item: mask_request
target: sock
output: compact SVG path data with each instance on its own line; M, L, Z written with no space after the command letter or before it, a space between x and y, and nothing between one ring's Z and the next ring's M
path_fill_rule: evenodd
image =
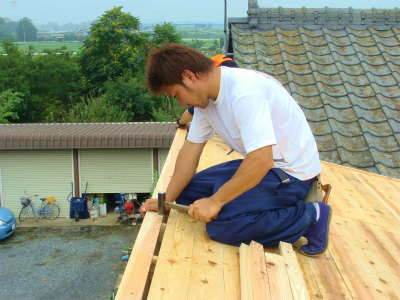
M313 204L316 210L316 220L314 221L318 221L320 216L320 208L318 204L319 203L315 203L315 201Z

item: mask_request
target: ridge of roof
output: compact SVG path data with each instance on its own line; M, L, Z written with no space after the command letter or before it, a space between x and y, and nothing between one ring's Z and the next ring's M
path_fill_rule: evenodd
M326 6L322 8L285 8L281 7L273 8L260 8L256 0L249 0L248 18L230 18L230 23L248 23L253 28L257 27L262 24L271 25L275 24L284 25L322 25L326 26L333 25L346 26L351 25L355 26L359 25L364 26L376 26L380 25L389 26L400 26L400 10L397 6L393 9L377 9L373 7L370 9L355 9L351 7L345 8L330 8Z

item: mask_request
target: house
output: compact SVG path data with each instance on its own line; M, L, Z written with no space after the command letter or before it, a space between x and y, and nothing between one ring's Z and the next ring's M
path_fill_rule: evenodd
M69 216L69 203L66 198L72 192L73 196L80 197L84 193L87 183L87 194L110 194L123 192L130 193L150 193L152 188L154 174L162 169L175 133L175 123L60 123L56 124L0 124L0 204L12 210L17 215L21 208L20 197L24 195L24 190L30 195L37 194L41 197L54 196L61 209L60 216Z
M339 9L326 7L321 9L307 8L259 8L256 0L249 0L248 18L229 18L229 35L227 49L228 54L232 54L240 67L258 70L272 75L280 81L299 104L304 112L317 141L321 160L380 174L400 179L400 9Z

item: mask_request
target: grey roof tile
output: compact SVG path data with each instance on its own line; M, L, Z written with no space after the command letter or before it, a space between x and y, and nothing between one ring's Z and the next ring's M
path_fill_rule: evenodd
M359 168L364 168L371 167L375 166L375 163L373 159L372 160L371 152L368 150L356 152L357 151L350 151L346 149L339 147L338 148L339 155L343 164L347 163L351 166Z
M312 109L323 108L323 103L320 96L310 97L305 97L296 93L291 94L301 107L308 109Z
M329 123L331 128L334 133L339 133L340 135L348 137L361 136L363 135L363 131L362 131L358 121L351 122L345 123L338 121L334 119L329 119Z
M304 112L316 139L321 159L389 176L400 178L400 20L395 18L391 10L375 10L376 14L371 16L371 10L362 10L367 16L362 23L361 10L353 10L351 21L348 9L281 9L259 9L256 19L251 15L247 18L235 19L231 21L232 47L236 61L245 68L255 68L271 74L281 81L298 103ZM388 11L390 18L379 17ZM319 19L314 17L314 11L318 11ZM291 10L297 14L293 20Z
M327 120L327 115L324 109L323 108L315 109L308 109L304 107L302 107L302 109L306 116L307 120L312 121L314 122Z
M380 163L387 167L393 167L400 168L400 153L399 151L395 152L383 152L376 149L372 148L371 153L376 163Z
M320 96L324 105L329 105L329 106L339 110L341 109L350 108L352 107L352 103L350 101L348 96L337 97L333 97L323 93L322 92Z
M368 145L363 135L362 134L355 136L345 136L335 132L333 134L337 147L345 149L350 152L361 152L368 151Z
M370 122L382 122L388 119L382 109L364 109L360 107L356 106L354 106L354 111L355 111L358 118L363 119Z
M339 154L337 150L329 151L324 151L319 148L320 155L320 159L326 161L332 162L338 164L342 164L342 162L340 158ZM354 167L353 165L352 167Z
M337 150L337 146L334 138L332 134L327 134L325 135L315 135L315 138L317 142L318 146L318 150L321 152L326 152L335 151Z
M316 121L318 122L309 121L309 124L312 130L314 135L318 136L323 135L327 135L325 134L331 133L331 128L329 123L328 120L324 120L322 121Z
M377 109L381 108L382 105L381 104L378 100L376 96L368 97L359 97L352 95L351 99L351 103L366 110Z
M377 76L370 73L366 73L367 76L370 82L374 82L382 87L397 86L398 86L398 82L396 80L393 76L394 75L387 75Z
M342 108L338 109L333 107L329 105L325 105L325 109L327 114L330 119L334 119L340 122L345 123L351 123L357 121L357 116L353 108L354 107L348 108Z
M400 147L399 144L396 139L393 135L385 136L378 136L372 135L368 133L365 133L364 136L366 139L367 143L370 148L373 148L382 152L393 152L400 151Z
M359 123L364 133L368 133L372 135L380 137L393 135L393 131L389 123L385 121L383 122L376 122L372 123L367 121L363 119L359 119Z

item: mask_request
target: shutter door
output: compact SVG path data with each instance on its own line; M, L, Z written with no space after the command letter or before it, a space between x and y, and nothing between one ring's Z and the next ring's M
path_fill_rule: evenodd
M152 179L152 149L79 149L81 192L84 193L86 184L88 182L88 188L87 193L118 193L122 192L135 193L149 193L151 189Z
M160 148L161 149L158 149L159 161L159 165L158 167L160 175L162 170L162 169L164 165L169 152L170 148Z
M38 194L40 197L33 199L36 206L40 206L41 202L39 198L43 198L49 196L55 196L56 202L60 207L60 216L65 217L69 215L69 204L67 197L71 191L71 184L73 176L72 150L11 150L9 151L0 151L1 193L1 198L2 206L6 207L12 210L17 218L21 208L20 197L24 195L24 190L26 190L28 195Z

